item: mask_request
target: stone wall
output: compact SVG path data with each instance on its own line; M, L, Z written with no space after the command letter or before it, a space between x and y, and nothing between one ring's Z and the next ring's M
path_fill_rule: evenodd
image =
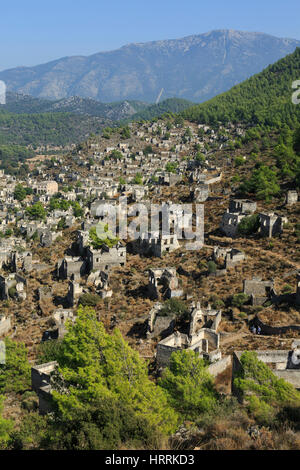
M231 356L229 355L228 355L223 358L210 365L208 368L208 372L213 376L215 377L223 372L230 366L231 366L232 360Z
M0 320L0 337L8 333L11 329L11 321L10 317L1 317Z

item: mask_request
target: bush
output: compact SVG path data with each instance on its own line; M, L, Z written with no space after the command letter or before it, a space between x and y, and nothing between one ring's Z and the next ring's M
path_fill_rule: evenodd
M257 214L253 214L253 215L245 217L244 217L238 225L238 233L242 235L249 235L257 232L260 224L259 223L259 215Z
M249 297L247 294L243 293L238 293L240 294L235 294L232 298L231 304L235 307L240 308L249 301Z
M165 302L162 308L158 313L159 316L170 316L174 315L179 318L182 319L187 319L189 314L189 311L185 304L185 303L180 300L175 298L171 298Z
M17 291L15 287L10 287L8 290L9 297L11 298L15 298L17 293Z
M85 293L87 294L83 294L80 298L78 304L83 306L83 307L87 306L94 307L99 304L100 300L101 302L101 297L95 294Z
M216 273L217 269L217 265L213 261L209 261L207 264L207 266L209 274L211 274Z

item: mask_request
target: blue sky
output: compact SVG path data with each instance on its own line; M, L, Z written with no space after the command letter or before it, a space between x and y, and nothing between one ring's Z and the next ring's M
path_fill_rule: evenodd
M143 42L160 39L178 38L192 34L199 34L215 29L237 29L247 31L257 31L272 34L276 36L300 39L300 0L144 0L7 0L0 3L0 37L1 43L0 70L22 65L35 65L69 55L87 55L102 51L111 50L132 42Z

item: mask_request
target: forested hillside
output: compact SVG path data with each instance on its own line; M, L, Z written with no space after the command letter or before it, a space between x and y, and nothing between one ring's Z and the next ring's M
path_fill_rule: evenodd
M292 96L293 92L292 85L293 81L300 79L300 48L297 48L295 52L280 60L276 63L268 67L262 72L252 77L241 84L203 104L192 107L182 112L183 117L192 121L215 124L219 121L223 123L230 122L244 122L248 124L279 127L284 123L293 128L299 122L300 116L300 107L292 103Z

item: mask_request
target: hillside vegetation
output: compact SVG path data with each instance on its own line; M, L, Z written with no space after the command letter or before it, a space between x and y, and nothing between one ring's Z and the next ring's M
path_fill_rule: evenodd
M254 76L224 93L203 104L194 106L182 112L183 117L194 122L216 124L218 121L223 123L232 122L243 122L248 124L280 127L284 123L292 127L299 123L300 115L300 107L292 103L292 93L293 95L292 83L296 80L300 79L300 48L297 48L295 52L280 60L274 64L268 67L262 72Z

